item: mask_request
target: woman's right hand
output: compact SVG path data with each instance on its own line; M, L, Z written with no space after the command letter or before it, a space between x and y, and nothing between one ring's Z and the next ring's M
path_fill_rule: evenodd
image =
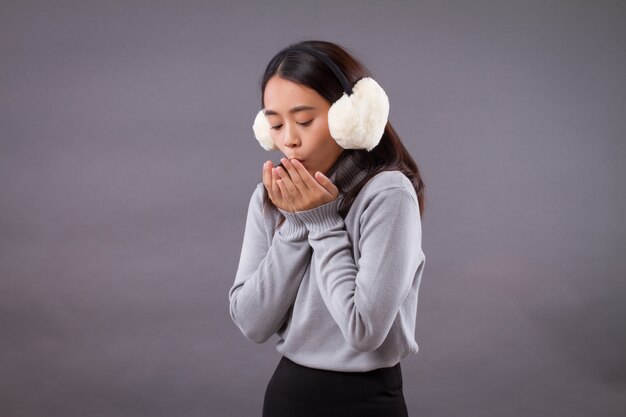
M263 167L263 182L269 197L276 207L292 213L295 212L296 208L286 200L282 196L280 188L277 182L280 178L279 174L274 171L274 167L272 161L267 161Z

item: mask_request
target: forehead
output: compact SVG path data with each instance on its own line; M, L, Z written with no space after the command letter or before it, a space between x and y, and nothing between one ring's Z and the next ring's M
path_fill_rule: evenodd
M275 76L267 82L264 94L264 105L266 109L270 109L281 113L286 112L291 108L298 105L310 105L322 108L327 101L314 90L306 86Z

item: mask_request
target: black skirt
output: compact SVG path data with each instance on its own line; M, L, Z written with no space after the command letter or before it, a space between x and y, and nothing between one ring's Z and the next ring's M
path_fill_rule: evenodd
M283 356L269 382L265 392L262 417L379 417L409 417L403 393L403 387L400 363L392 367L381 368L365 372L339 372L306 367L296 363Z

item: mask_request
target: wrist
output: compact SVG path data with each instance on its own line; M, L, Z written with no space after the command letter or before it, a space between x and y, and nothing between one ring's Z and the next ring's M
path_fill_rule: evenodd
M278 207L279 212L285 217L284 223L280 226L279 231L280 234L286 237L299 239L305 237L308 231L304 223L298 216L295 212L291 212Z
M294 212L299 216L300 221L302 221L309 232L318 232L339 226L343 223L343 219L339 214L338 209L342 199L339 197L336 199L308 210L298 211Z

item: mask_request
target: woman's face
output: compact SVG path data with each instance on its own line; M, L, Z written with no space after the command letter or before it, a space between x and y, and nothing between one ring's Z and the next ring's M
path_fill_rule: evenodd
M271 138L280 151L288 158L295 158L301 161L309 173L313 176L317 170L326 174L338 158L344 149L340 147L330 134L328 124L328 111L331 105L313 89L273 75L266 85L264 93L265 114L271 126L270 130Z

